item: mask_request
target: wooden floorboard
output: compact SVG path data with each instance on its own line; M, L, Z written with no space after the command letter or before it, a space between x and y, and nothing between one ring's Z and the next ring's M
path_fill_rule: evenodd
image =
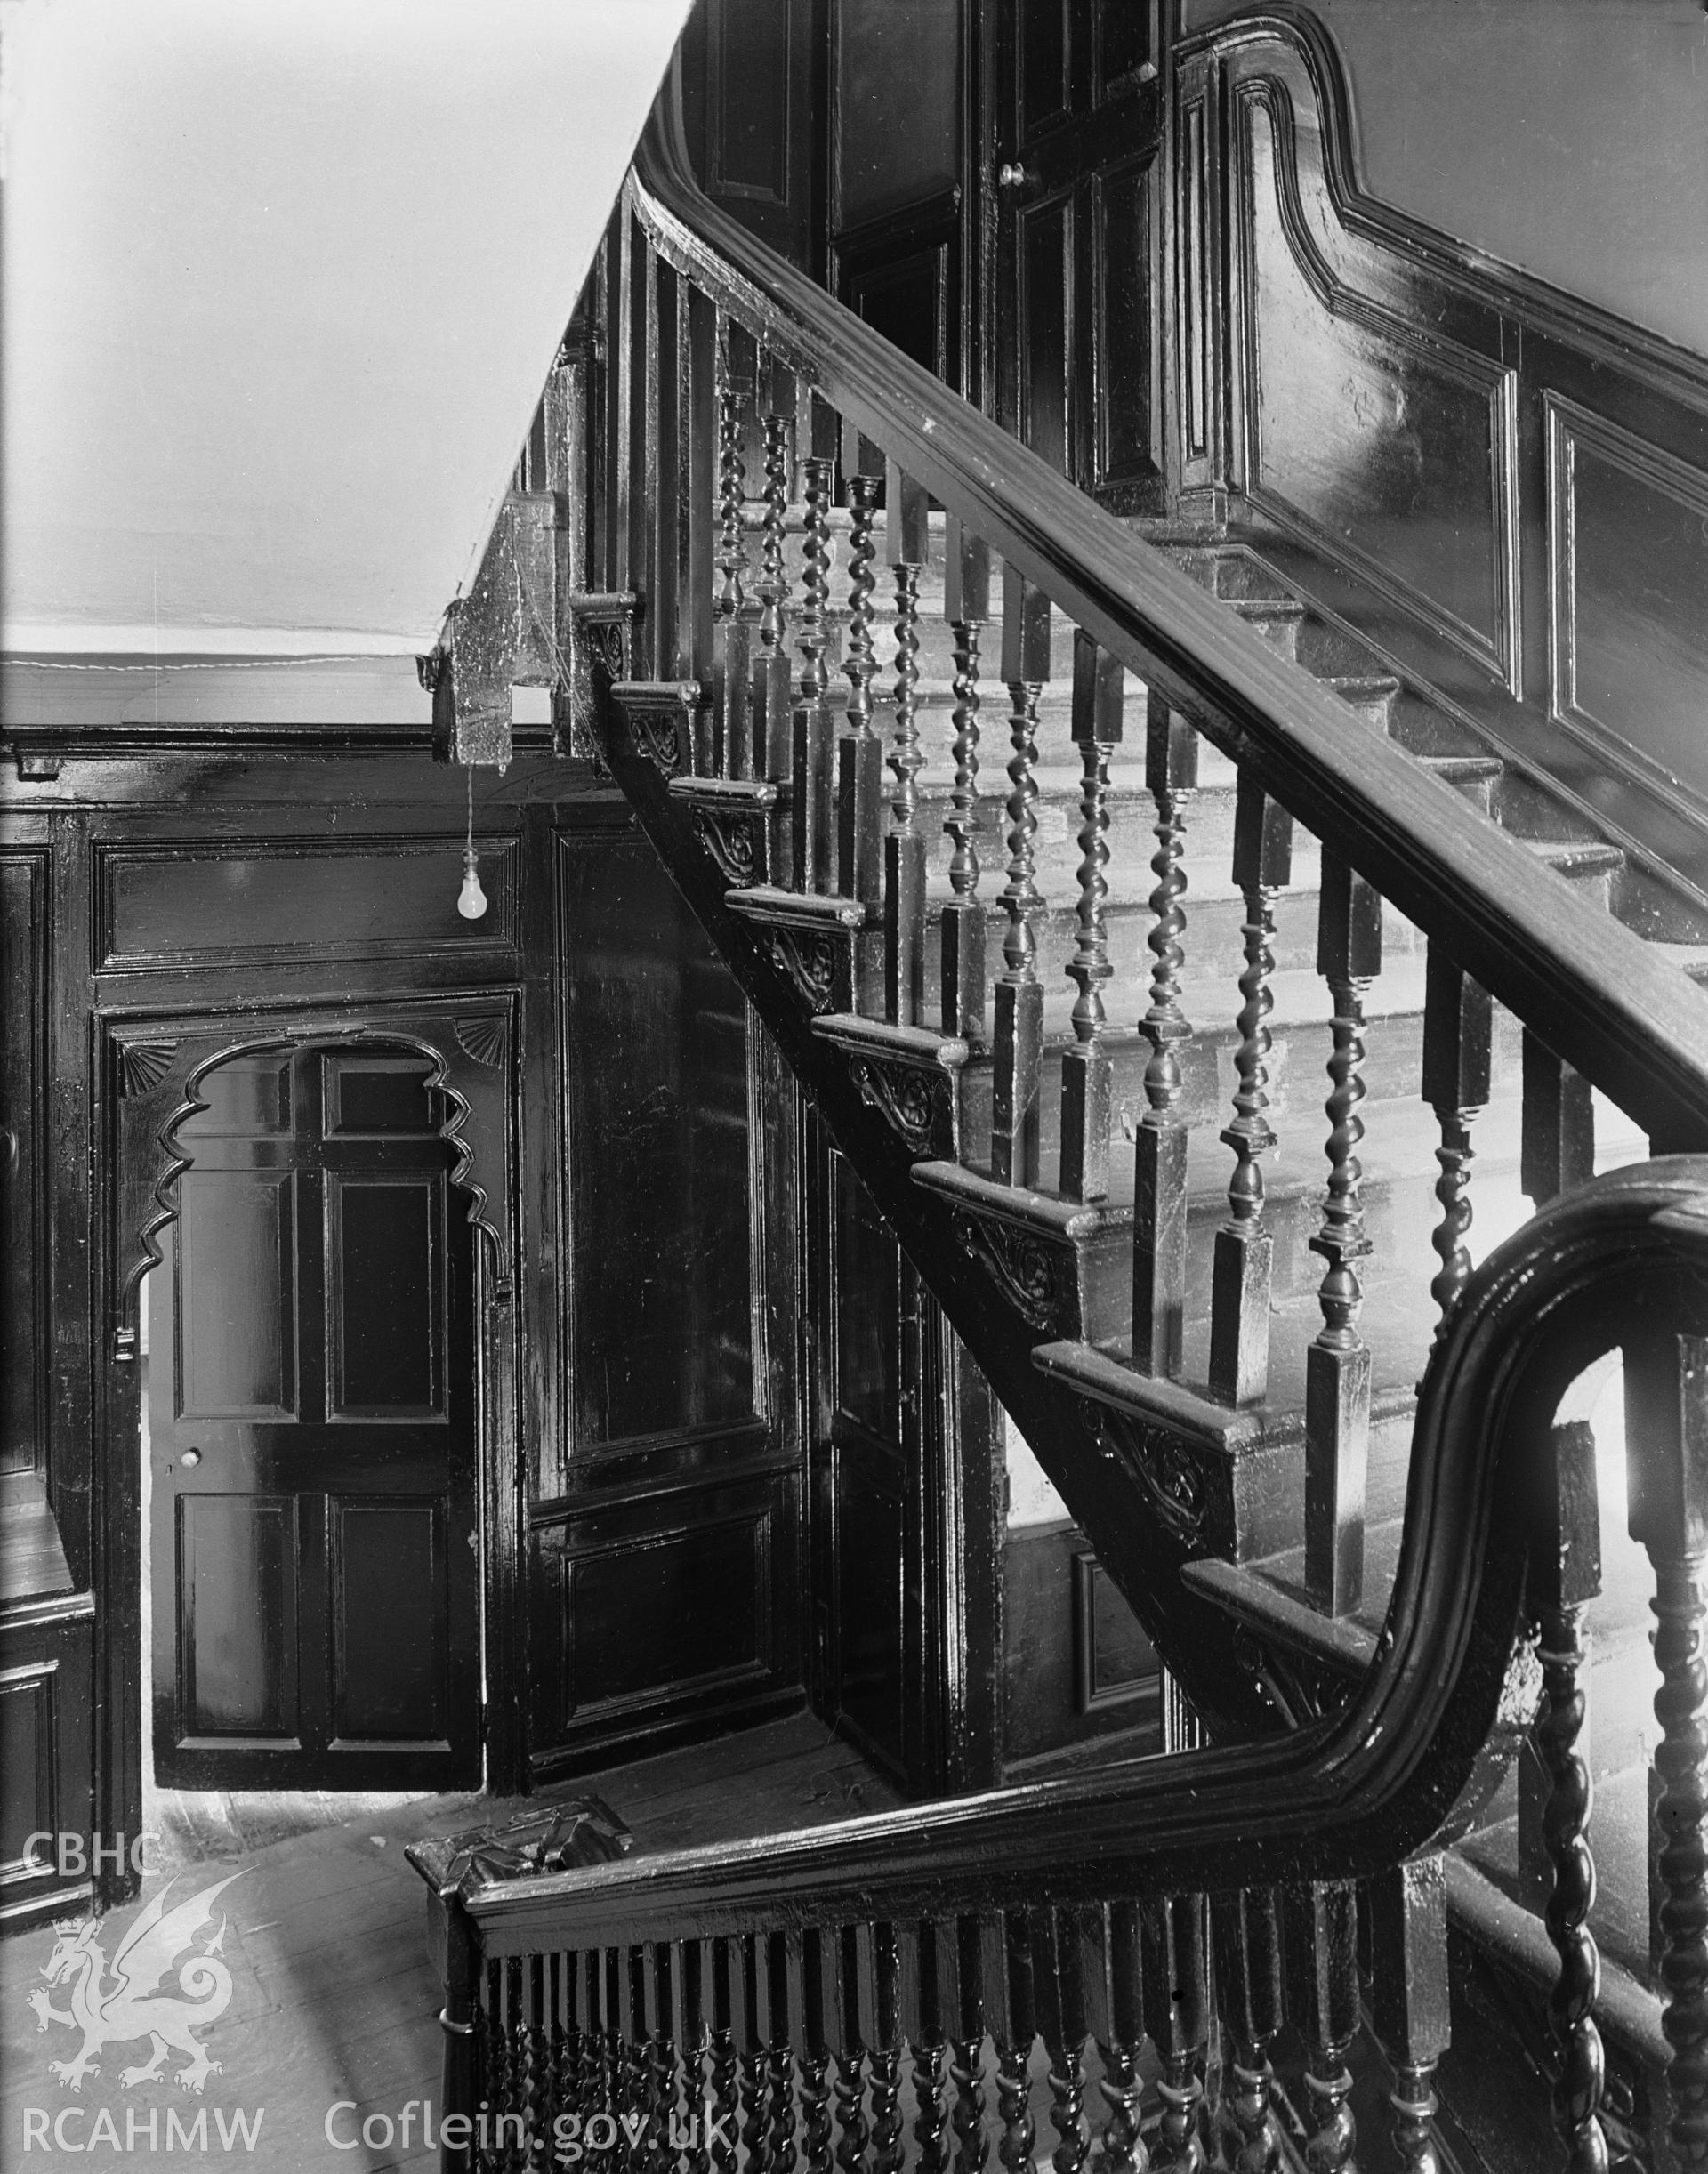
M123 2088L119 2070L149 2058L146 2040L109 2044L77 2092L50 2072L77 2051L79 2033L58 2022L40 2031L27 1999L38 1987L59 2009L68 2006L65 1985L48 1988L41 1972L55 1943L52 1930L18 1934L0 1946L0 2170L36 2163L41 2147L24 2154L28 2114L71 2113L68 2138L87 2145L105 2109L122 2144L116 2164L180 2174L188 2166L223 2161L217 2116L261 2111L262 2132L253 2153L236 2146L231 2160L270 2174L431 2168L417 2126L409 2144L335 2149L325 2134L328 2108L345 2100L338 2133L349 2139L369 2114L394 2121L408 2100L437 2099L439 1991L424 1957L424 1891L402 1854L409 1840L498 1824L537 1804L597 1792L627 1822L646 1850L819 1824L897 1801L889 1785L809 1715L798 1714L698 1746L683 1747L551 1787L535 1800L149 1791L146 1823L163 1836L140 1901L101 1921L94 1936L109 1964L141 1912L165 1889L175 1904L230 1877L193 1945L204 1952L214 1935L232 1981L230 2005L199 2033L218 2069L197 2097L172 2081L186 2057L173 2050L157 2079ZM165 2148L169 2112L193 2135L197 2116L207 2114L209 2150ZM162 2148L146 2144L150 2113ZM137 2148L123 2148L133 2116ZM113 2157L101 2132L96 2160Z

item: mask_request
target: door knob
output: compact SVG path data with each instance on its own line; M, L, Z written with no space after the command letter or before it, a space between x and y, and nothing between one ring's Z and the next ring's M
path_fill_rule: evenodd
M199 1448L192 1446L186 1449L182 1453L181 1461L186 1469L195 1469L202 1461L202 1453Z
M999 167L996 178L999 187L1011 190L1019 190L1032 186L1035 177L1023 163L1005 162Z

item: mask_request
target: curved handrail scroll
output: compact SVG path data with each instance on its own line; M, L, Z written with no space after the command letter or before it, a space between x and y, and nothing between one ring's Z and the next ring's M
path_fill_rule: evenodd
M1364 1877L1460 1834L1529 1718L1536 1686L1527 1623L1526 1567L1541 1518L1547 1430L1566 1387L1596 1357L1626 1341L1708 1332L1708 1157L1677 1157L1628 1168L1560 1196L1489 1258L1473 1278L1422 1385L1404 1542L1385 1633L1361 1693L1340 1719L1261 1743L1110 1766L1092 1775L921 1805L822 1827L480 1888L464 1898L488 1954L620 1945L806 1925L996 1909L1118 1894L1158 1895ZM1704 1493L1686 1431L1631 1438L1631 1502Z

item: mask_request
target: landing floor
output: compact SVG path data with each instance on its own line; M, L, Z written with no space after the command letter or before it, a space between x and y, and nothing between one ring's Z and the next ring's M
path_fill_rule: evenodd
M274 2174L374 2174L380 2169L430 2170L437 2159L422 2149L417 2109L407 2149L364 2146L359 2130L370 2114L398 2121L407 2103L438 2098L438 1988L423 1956L423 1888L403 1857L404 1844L422 1835L500 1823L522 1807L515 1800L457 1797L227 1796L217 1792L158 1792L149 1800L149 1823L161 1838L141 1900L101 1920L93 1933L109 1967L127 1928L165 1886L186 1900L222 1883L206 1923L226 1928L214 1943L231 1976L230 2004L199 2033L218 2068L199 2097L171 2080L184 2057L173 2051L157 2078L125 2088L120 2071L149 2057L146 2040L111 2043L95 2056L98 2065L75 2092L50 2072L77 2052L79 2035L58 2021L38 2028L30 1993L64 2010L68 1992L39 1975L55 1944L51 1928L20 1934L0 1945L0 2170L47 2166L78 2146L125 2170L182 2170L229 2162ZM818 1824L897 1802L894 1791L810 1716L804 1715L575 1780L531 1801L597 1792L628 1822L641 1848L657 1849Z

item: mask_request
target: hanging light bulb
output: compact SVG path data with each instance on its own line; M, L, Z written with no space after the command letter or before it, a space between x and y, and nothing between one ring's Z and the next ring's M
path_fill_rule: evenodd
M465 765L468 790L468 812L463 881L456 902L458 914L466 920L473 921L484 917L489 903L479 878L478 858L472 836L472 767Z
M466 920L478 920L487 912L488 901L479 878L477 856L471 846L465 850L463 862L464 874L457 901L457 911Z

